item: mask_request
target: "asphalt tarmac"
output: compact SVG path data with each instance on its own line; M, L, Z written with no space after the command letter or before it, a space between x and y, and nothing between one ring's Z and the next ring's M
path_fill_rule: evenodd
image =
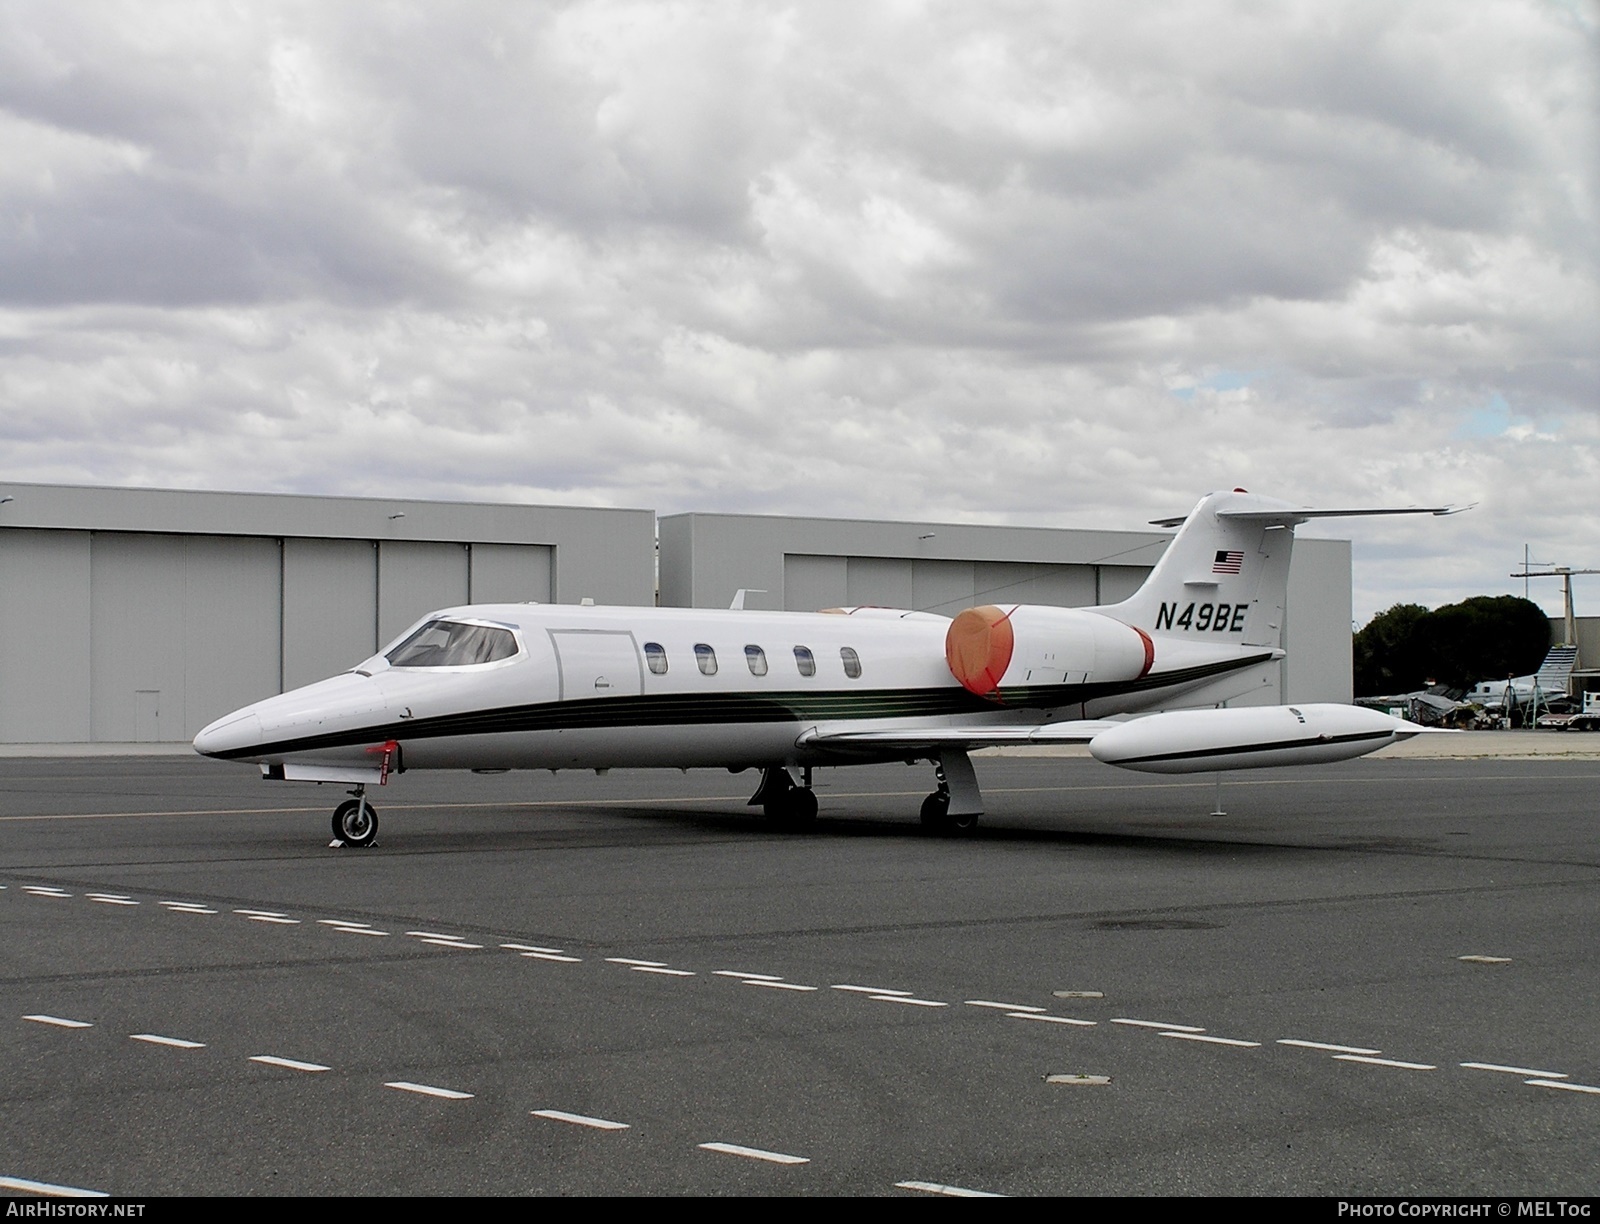
M382 830L368 851L327 846L338 788L263 783L247 768L185 758L0 759L0 1179L132 1196L200 1194L1596 1194L1600 1177L1600 760L1389 760L1233 775L1215 817L1211 780L1131 776L1080 758L979 760L989 811L971 838L924 836L915 815L932 770L889 767L819 772L820 821L806 834L775 831L744 807L755 775L614 771L610 774L404 775L376 794Z

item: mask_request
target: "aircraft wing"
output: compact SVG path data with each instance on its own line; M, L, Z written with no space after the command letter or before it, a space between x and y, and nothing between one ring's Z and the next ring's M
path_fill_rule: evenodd
M1448 516L1472 509L1477 503L1465 506L1327 509L1286 507L1269 509L1225 509L1217 512L1216 518L1286 526L1292 526L1317 518L1383 516L1394 515L1425 514L1436 516ZM1152 521L1151 525L1166 527L1182 526L1188 516L1177 516Z
M862 729L859 725L821 725L811 728L799 737L798 744L843 752L878 752L917 749L965 749L1036 744L1085 744L1101 732L1124 724L1107 720L1075 720L1029 726L883 726Z

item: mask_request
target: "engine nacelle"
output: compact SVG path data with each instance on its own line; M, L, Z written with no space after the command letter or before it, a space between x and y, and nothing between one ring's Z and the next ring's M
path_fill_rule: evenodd
M1085 610L1033 605L987 606L968 608L953 619L946 635L946 656L951 672L965 688L981 696L998 696L1008 689L1049 687L1135 680L1147 675L1155 660L1155 645L1146 634L1109 617Z
M1091 754L1102 762L1142 772L1177 774L1331 762L1355 758L1423 732L1424 727L1363 707L1318 703L1286 706L1176 711L1138 718L1094 736L1089 745Z

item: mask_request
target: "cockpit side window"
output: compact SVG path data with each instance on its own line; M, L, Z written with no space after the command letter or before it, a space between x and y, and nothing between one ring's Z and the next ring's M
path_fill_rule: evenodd
M437 619L427 622L385 656L392 667L458 667L490 663L515 656L518 652L517 640L509 630L493 626Z

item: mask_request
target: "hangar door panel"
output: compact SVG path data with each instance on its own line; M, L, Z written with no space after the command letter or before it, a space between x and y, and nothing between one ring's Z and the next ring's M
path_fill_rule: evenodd
M92 536L90 572L92 734L95 741L183 740L223 713L279 691L279 547L275 540L246 537L205 537L98 532Z
M553 602L553 547L539 545L473 544L470 550L470 603Z
M469 551L464 544L402 541L382 541L378 549L378 617L380 646L386 645L427 613L444 608L466 604L469 600Z
M974 563L970 561L931 559L918 559L913 561L913 602L909 606L917 610L952 616L974 604Z
M293 689L353 668L377 651L377 548L372 541L288 538L284 542L283 596L284 688Z
M1119 602L1133 595L1143 584L1150 571L1150 567L1118 566L1099 566L1100 580L1101 602L1107 604Z
M847 562L848 603L853 606L878 606L907 609L913 607L914 597L911 560L898 558L848 557Z
M845 606L848 602L846 563L844 557L789 554L784 557L784 610L815 612L826 608Z
M0 743L81 742L90 740L90 534L85 531L10 529L0 532Z

